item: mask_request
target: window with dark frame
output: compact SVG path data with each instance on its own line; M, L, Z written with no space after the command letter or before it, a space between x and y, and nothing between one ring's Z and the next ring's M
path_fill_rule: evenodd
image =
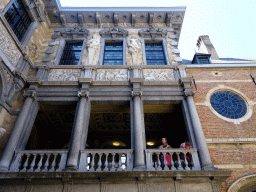
M123 42L106 42L105 45L104 52L103 65L123 65Z
M78 65L79 63L80 58L83 44L83 41L78 41L80 42L66 42L62 55L59 65Z
M145 49L146 55L147 65L166 65L166 61L163 48L162 42L157 42L159 43L145 43Z
M21 41L28 29L32 21L27 11L21 1L22 0L15 0L14 3L13 3L5 14L5 17L7 21L12 29L14 33L17 37L19 41Z
M209 57L198 57L197 60L198 58L198 63L201 64L210 64Z

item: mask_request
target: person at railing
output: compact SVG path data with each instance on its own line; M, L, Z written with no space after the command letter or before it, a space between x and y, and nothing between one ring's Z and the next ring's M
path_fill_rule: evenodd
M159 146L159 149L172 149L172 148L169 144L168 146L167 139L165 136L163 139L162 137L162 145ZM171 167L171 159L170 154L167 153L165 156L167 162L167 166L170 167ZM160 156L161 167L164 168L164 156L162 153Z
M189 167L191 164L191 154L187 152L187 154L186 152L184 157L184 153L180 153L180 161L182 166L184 167L185 165L185 158L184 158L186 155L186 159ZM192 144L189 142L185 142L181 144L180 147L180 148L185 149L192 149Z

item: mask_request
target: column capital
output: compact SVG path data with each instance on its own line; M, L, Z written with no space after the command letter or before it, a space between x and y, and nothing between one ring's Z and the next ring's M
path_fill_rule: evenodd
M142 91L139 91L135 90L137 91L132 91L132 97L141 97L142 95Z
M25 97L29 97L33 99L36 99L36 95L37 95L35 90L26 90L28 91L24 91L23 96Z
M81 97L79 98L84 97L88 98L89 96L89 91L80 90L82 91L78 91L78 97Z

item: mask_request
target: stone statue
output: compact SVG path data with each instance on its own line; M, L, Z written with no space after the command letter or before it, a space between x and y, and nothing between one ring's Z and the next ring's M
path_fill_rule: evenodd
M95 61L96 54L98 51L100 43L100 40L98 39L96 34L95 34L87 41L86 46L87 56L86 60L88 61L85 63L89 65L96 64Z
M128 40L127 44L128 48L128 51L131 55L132 60L132 64L139 64L137 63L138 61L138 55L140 48L139 43L139 39L135 39L133 36Z

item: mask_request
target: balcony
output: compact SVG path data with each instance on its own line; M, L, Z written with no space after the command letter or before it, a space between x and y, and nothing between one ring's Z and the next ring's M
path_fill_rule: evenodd
M98 149L90 150L86 149L80 151L80 157L78 169L78 172L128 172L133 171L133 149ZM65 165L66 165L68 150L17 150L14 157L8 172L61 172L65 170ZM201 170L199 160L198 161L197 149L145 149L146 161L146 165L147 171L197 171ZM162 157L170 156L170 165L168 165L167 158Z

